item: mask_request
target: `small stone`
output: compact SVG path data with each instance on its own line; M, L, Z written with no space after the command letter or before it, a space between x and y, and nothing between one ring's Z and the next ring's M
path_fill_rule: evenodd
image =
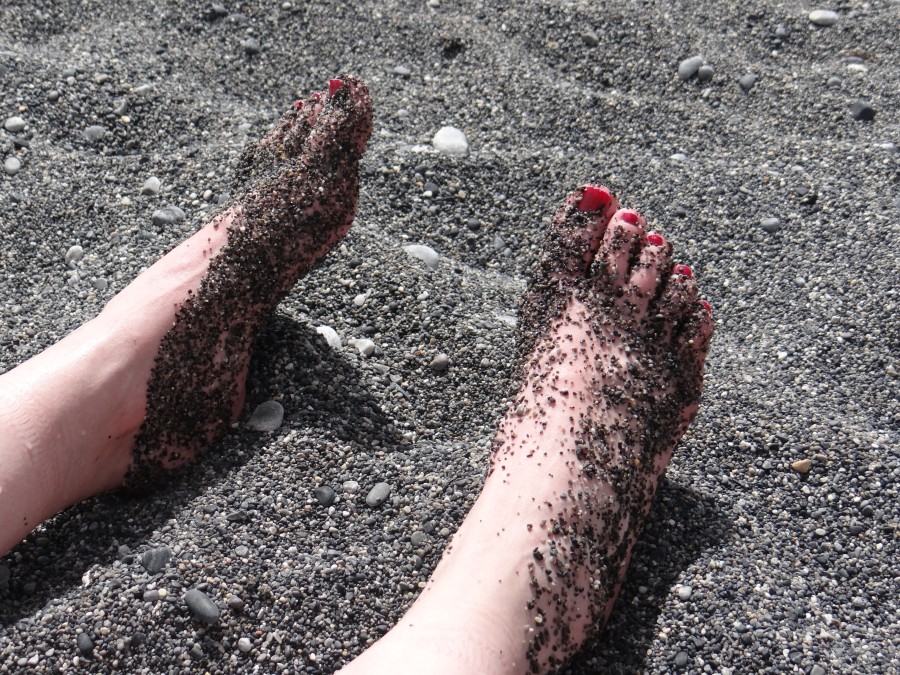
M65 256L66 262L76 262L81 260L84 255L84 251L82 247L78 245L72 245L68 250Z
M743 91L748 92L752 89L758 79L758 75L752 73L748 73L741 77L739 81L739 85Z
M411 70L405 66L399 65L395 65L391 70L392 73L406 79L411 76Z
M429 268L434 269L438 267L440 256L435 250L428 246L422 245L409 245L404 247L404 251L411 256L423 261Z
M678 597L682 600L687 600L691 597L692 593L692 586L682 586L677 590Z
M237 612L241 611L245 605L243 599L236 595L232 595L226 600L228 607Z
M764 231L771 234L777 232L781 229L781 225L780 220L776 217L769 217L761 220L761 226Z
M157 177L151 175L144 183L140 191L141 195L149 195L154 196L159 194L161 183Z
M242 46L245 52L249 55L254 55L260 52L260 46L257 40L252 37L250 37L242 42Z
M235 555L241 558L246 558L249 554L249 548L244 545L238 545L234 551Z
M247 427L254 430L262 432L270 432L279 428L282 424L284 416L284 410L282 405L278 401L271 400L258 405L247 422Z
M322 507L330 507L335 501L337 496L335 490L328 486L318 486L313 492L315 498Z
M177 206L173 205L168 205L153 212L151 216L151 220L154 225L159 226L176 224L182 222L185 218L185 214L183 210Z
M589 28L584 30L581 34L581 38L584 44L590 47L596 47L599 43L599 38L596 32Z
M681 651L676 654L675 659L675 665L678 667L684 667L689 662L689 655L685 651Z
M138 647L143 644L146 640L146 636L143 632L139 631L135 631L132 635L130 640L133 647Z
M23 131L26 125L26 123L24 119L18 116L12 116L7 119L4 124L4 128L8 131L13 133L17 133Z
M153 88L153 84L144 84L139 86L132 89L131 93L138 96L145 97L151 92Z
M151 574L155 574L161 571L171 558L172 554L171 550L166 546L161 547L149 550L143 553L141 557L141 565Z
M702 55L697 55L683 60L679 65L677 73L680 79L685 80L689 79L695 75L703 64L704 63L704 59Z
M220 611L217 605L204 593L197 589L191 589L184 596L185 603L195 618L202 623L207 624L214 624L220 617Z
M376 350L376 346L375 342L366 338L353 340L352 342L362 356L368 357L372 356Z
M94 646L93 642L89 636L85 633L80 633L76 638L76 645L78 649L83 655L87 656L92 653Z
M420 547L428 541L428 536L424 531L418 530L413 532L410 538L410 540L413 546Z
M865 102L859 101L851 105L851 114L854 119L860 121L870 121L874 119L876 112L872 106Z
M243 653L248 653L252 648L252 644L249 638L243 637L238 640L238 649Z
M468 141L463 131L455 127L449 126L444 126L434 136L432 140L433 147L441 153L448 156L457 157L464 157L468 151Z
M826 82L826 86L830 88L836 88L841 86L842 82L841 78L837 76L830 76Z
M371 489L366 498L366 504L371 507L378 507L385 503L389 496L391 491L391 486L387 483L381 482L378 483Z
M432 371L437 372L443 372L449 367L450 361L449 356L443 352L435 356L429 365Z
M21 161L16 157L11 156L6 158L4 162L4 170L8 175L12 176L17 174L21 168Z
M835 11L821 9L817 9L810 12L808 17L810 22L817 26L826 27L833 26L838 20L839 16Z
M101 125L91 125L83 130L83 136L88 142L93 143L102 139L106 133L107 129Z
M343 348L343 344L337 332L329 326L323 325L315 329L317 333L323 337L331 349L336 350L340 350Z
M143 600L146 602L157 602L160 598L159 592L156 590L148 590L143 593Z
M791 468L797 472L802 474L806 474L811 470L812 462L810 459L803 459L795 461L791 464Z
M822 667L817 664L811 668L809 675L826 675L826 670Z
M700 82L705 82L711 80L714 74L714 70L712 66L708 64L705 64L700 67L697 72L697 76Z
M354 494L358 491L360 487L358 482L354 480L347 480L342 484L342 488L345 493L350 494Z

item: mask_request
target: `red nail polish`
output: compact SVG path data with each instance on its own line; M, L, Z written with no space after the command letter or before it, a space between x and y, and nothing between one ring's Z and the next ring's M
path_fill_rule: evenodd
M664 238L656 232L651 232L646 235L645 241L649 244L657 246L664 246L665 242Z
M679 264L674 267L673 273L690 279L693 275L691 268L687 265Z
M594 211L604 209L608 206L612 198L609 192L604 188L588 185L583 188L582 197L577 203L578 209L582 211Z
M701 300L700 303L711 315L712 313L712 307L710 303L704 300Z
M329 95L333 96L344 84L343 80L337 79L330 79L329 82Z
M302 109L304 105L304 101L300 100L298 100L293 103L293 109L296 110L300 110Z
M621 219L625 222L632 225L639 225L640 220L638 215L635 211L627 210L620 214Z

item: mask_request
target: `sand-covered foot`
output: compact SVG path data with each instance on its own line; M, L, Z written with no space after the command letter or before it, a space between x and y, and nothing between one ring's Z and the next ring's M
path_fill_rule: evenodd
M646 519L659 480L680 437L698 409L704 362L712 331L711 307L700 299L690 268L671 263L672 247L634 211L620 208L606 187L586 186L571 196L553 219L545 240L543 254L522 311L526 356L521 389L498 430L484 490L446 551L423 594L393 631L349 667L346 672L389 672L392 664L444 663L428 672L542 673L555 671L607 620L638 535Z

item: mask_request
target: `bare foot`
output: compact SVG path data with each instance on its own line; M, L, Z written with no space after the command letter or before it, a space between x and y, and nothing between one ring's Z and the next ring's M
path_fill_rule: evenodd
M0 377L0 417L5 427L0 446L0 511L8 517L0 531L0 555L60 508L123 483L144 488L160 482L168 471L183 466L220 436L242 408L252 341L261 322L304 275L345 235L352 222L358 194L358 164L371 130L371 101L363 83L350 76L330 82L329 91L294 106L265 139L246 153L239 169L242 193L233 206L144 272L106 306L100 315L39 355Z
M572 194L551 222L538 271L522 311L527 358L522 388L497 432L488 479L478 500L452 541L423 593L396 628L341 672L521 673L554 671L606 622L627 568L633 546L647 516L656 488L676 444L698 409L704 362L713 326L710 306L700 299L689 267L671 264L671 246L633 211L620 209L606 188L588 186Z

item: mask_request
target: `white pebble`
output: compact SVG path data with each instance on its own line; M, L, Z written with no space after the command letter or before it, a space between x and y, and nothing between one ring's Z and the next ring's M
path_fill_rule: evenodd
M692 586L681 586L677 592L678 595L681 600L687 600L691 597L692 591Z
M322 325L316 328L316 332L324 337L324 338L330 347L335 350L340 350L343 346L341 339L335 330L329 326Z
M411 256L420 260L426 264L430 269L436 269L438 265L440 256L435 250L430 247L423 245L409 245L404 247L404 251Z
M375 343L369 339L364 338L360 339L350 340L351 344L355 346L362 355L368 357L373 355L376 349Z
M146 195L156 195L159 193L161 184L159 178L152 176L146 180L141 189L141 194Z
M816 25L825 27L834 25L838 20L839 16L836 12L829 10L817 9L810 12L809 17L810 22Z
M17 174L21 167L21 162L18 158L14 157L8 157L4 163L4 169L7 174L11 176Z
M434 136L432 142L433 147L443 154L455 157L462 157L466 155L468 151L468 142L464 132L457 128L449 126L444 126Z
M238 640L238 648L241 652L245 653L249 652L252 648L252 643L247 637L243 637Z
M4 128L8 131L13 133L17 133L25 129L26 124L25 120L18 116L14 116L7 119L4 124Z
M78 245L72 245L68 250L65 256L67 262L76 262L81 260L84 255L84 251L82 247Z

